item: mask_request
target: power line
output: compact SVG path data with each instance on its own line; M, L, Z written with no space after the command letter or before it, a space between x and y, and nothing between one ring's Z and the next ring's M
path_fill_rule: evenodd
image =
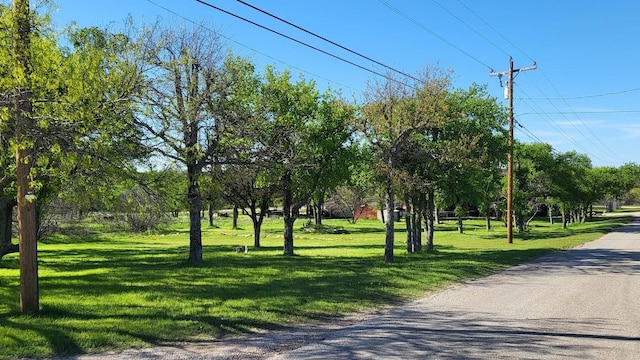
M574 145L578 148L583 150L585 153L589 153L588 149L584 147L579 143L569 134L563 129L553 122L551 120L547 113L542 110L537 103L529 103L525 101L525 102L532 110L536 110L533 106L537 107L538 112L535 114L539 115L543 115L540 117L549 125L560 133L568 140ZM520 92L526 95L525 90L518 86ZM525 115L531 113L518 113L519 116ZM601 161L602 159L597 158Z
M383 74L353 62L309 44L285 34L238 15L201 0L196 0L197 2L209 7L241 20L268 31L292 41L309 48L331 57L366 71L378 76L398 83L404 86L415 89L415 87L393 78L388 77Z
M283 64L291 68L296 69L302 72L317 78L325 80L329 82L357 92L362 93L363 91L327 78L313 73L299 67L286 62L280 59L276 58L231 38L217 31L203 25L168 8L157 3L152 0L145 0L155 6L160 8L169 13L181 18L186 21L205 30L217 35L225 39L272 60Z
M445 11L450 15L460 22L483 39L488 43L495 47L498 50L504 53L505 55L510 56L510 54L501 48L474 28L466 22L435 0L432 0L435 4Z
M566 111L544 112L534 112L520 113L520 115L530 115L551 114L561 115L580 114L606 114L629 113L640 113L640 110L594 110L590 111Z
M475 16L504 40L512 46L526 57L531 61L535 61L533 59L528 55L515 44L503 35L496 29L465 4L460 0L457 1L461 4L461 5Z
M361 53L346 47L340 44L335 42L304 28L284 19L277 16L265 10L259 8L242 0L236 0L240 3L264 14L280 21L295 28L324 41L367 60L384 67L392 71L402 75L411 79L417 82L424 82L417 78L402 71L396 69L383 63L369 57Z
M515 124L520 128L522 129L524 134L531 139L535 141L541 143L545 143L541 139L530 130L524 126L521 122L516 119L514 119Z
M573 110L564 97L562 96L557 88L541 68L541 73L557 94L561 100L563 100L566 105L571 111L583 126L592 136L601 145L596 145L590 138L585 136L580 129L571 122L570 122L579 133L595 146L617 157L619 156L613 152L607 146L578 115L578 112ZM466 5L460 0L458 2L487 26L506 41L517 50L528 58L533 61L531 57L514 43L511 41ZM532 83L543 95L544 93L536 84L532 79ZM556 109L558 114L564 114L552 103L551 103Z
M478 63L482 65L488 69L491 69L491 67L463 49L456 45L437 33L430 29L405 13L383 0L377 0L381 3L398 14L422 29L445 43Z
M567 100L563 100L564 104L567 106L579 121L588 131L591 135L594 138L600 143L605 150L616 157L619 156L609 148L592 130L582 119L574 109L570 105ZM543 71L543 76L559 96L562 97L561 93L559 91Z
M574 100L585 99L610 96L618 95L631 92L640 91L640 88L633 88L625 90L618 91L605 93L588 95L568 97L557 97L553 98L551 97L547 97L527 98L533 100Z

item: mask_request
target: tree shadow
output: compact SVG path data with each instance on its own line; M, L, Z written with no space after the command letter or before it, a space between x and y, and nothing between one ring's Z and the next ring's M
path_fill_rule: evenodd
M576 322L568 318L550 318L527 321L496 318L494 314L469 311L451 311L419 308L409 305L380 317L333 333L312 348L300 348L289 353L294 358L316 359L335 358L397 358L399 353L406 358L471 359L502 358L592 358L595 353L605 357L616 344L633 343L639 341L640 337L616 333L614 324L608 319L594 317Z
M43 312L37 318L17 324L9 318L18 315L17 305L13 305L0 312L0 328L37 332L48 341L52 350L59 354L73 354L85 352L74 337L77 331L87 331L83 336L102 338L104 334L81 328L77 325L60 325L61 320L94 322L103 327L112 327L113 339L103 339L100 347L107 348L117 346L118 337L134 338L148 344L159 344L171 341L190 341L197 335L220 336L231 333L256 331L279 328L269 317L283 317L302 321L343 315L347 312L408 300L403 287L405 281L432 281L436 284L444 284L449 281L481 277L511 265L533 259L535 269L551 272L563 269L590 273L603 272L635 273L639 271L640 254L612 249L598 250L583 249L571 250L570 256L539 256L552 251L547 249L476 250L461 252L453 246L437 246L436 252L407 255L398 253L395 263L385 264L381 255L352 257L312 256L265 256L264 252L278 251L283 248L274 246L251 250L246 254L235 253L233 245L209 245L204 248L205 260L196 267L186 261L188 246L164 246L132 242L130 247L120 243L115 247L91 246L97 239L88 239L86 248L52 247L41 251L40 258L47 272L40 278ZM339 252L350 248L382 250L383 246L369 245L330 244L326 247L306 245L299 241L296 251L334 248ZM0 303L16 303L18 289L0 278L1 285L13 286L11 290L0 291ZM639 224L632 224L617 230L625 232L640 232ZM105 311L104 299L114 299ZM452 335L465 337L464 331L457 330ZM401 241L396 241L398 251L404 247ZM174 304L200 309L191 311ZM9 264L17 266L17 259L11 258ZM518 275L516 268L509 270L509 274ZM431 335L436 330L432 329L424 334ZM159 329L149 330L149 324Z

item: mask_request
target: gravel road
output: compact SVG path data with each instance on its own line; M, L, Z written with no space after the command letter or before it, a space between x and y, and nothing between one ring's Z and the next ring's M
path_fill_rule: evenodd
M72 358L86 360L134 359L435 359L640 359L640 217L633 222L582 247L547 255L527 264L510 268L494 275L454 287L383 314L367 314L323 324L264 334L230 338L210 343L155 348L96 355L86 355Z
M276 356L271 359L520 359L640 359L640 218L633 222L595 241L578 248L551 254L524 265L514 267L498 274L449 289L348 329L331 334L327 339Z

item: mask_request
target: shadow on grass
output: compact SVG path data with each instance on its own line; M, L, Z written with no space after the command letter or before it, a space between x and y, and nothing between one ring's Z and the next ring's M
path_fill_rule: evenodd
M120 243L113 247L93 246L90 239L86 248L52 247L40 252L44 272L40 278L43 312L34 318L18 316L18 289L3 286L0 290L0 304L11 304L0 311L0 331L20 342L19 332L32 332L45 339L46 344L54 354L73 354L125 346L166 343L222 336L226 334L280 328L290 323L340 315L406 300L427 290L440 287L448 282L485 276L505 267L536 258L536 264L550 271L568 267L577 271L598 271L639 272L638 264L628 265L630 260L639 262L638 255L612 250L581 253L568 261L555 257L539 257L552 249L460 250L452 246L437 245L437 252L402 255L402 242L398 241L395 263L385 264L382 258L382 245L355 245L307 246L298 242L295 250L309 250L331 248L380 249L380 255L352 257L308 256L270 256L264 252L281 251L281 247L266 247L250 250L248 254L235 253L232 246L204 246L205 260L197 266L184 261L189 251L186 246L172 247L134 242L127 248ZM616 226L603 222L601 226L580 231L588 232L609 230ZM640 232L639 225L631 224L622 231ZM42 354L20 354L19 356L42 356ZM560 236L561 232L557 231L550 236ZM16 266L16 259L11 259L11 265Z
M589 222L589 227L579 227L583 224L570 224L566 229L562 229L560 224L549 224L541 225L537 224L532 226L527 230L523 232L514 232L514 238L524 240L533 240L559 238L574 235L593 233L607 233L618 228L623 224L627 223L633 218L628 217L620 217L617 222L612 222L611 219L603 218L595 218ZM496 233L494 234L485 234L479 235L479 238L490 240L504 238L504 233ZM640 232L640 228L632 224L626 227L629 231Z

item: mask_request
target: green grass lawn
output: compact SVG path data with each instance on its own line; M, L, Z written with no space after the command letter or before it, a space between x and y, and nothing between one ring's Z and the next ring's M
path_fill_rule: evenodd
M568 248L594 239L627 221L629 217L601 218L586 224L575 224L564 230L559 226L536 221L527 233L515 235L514 244L506 244L504 227L497 222L493 231L485 231L483 221L466 221L466 234L457 234L454 222L439 225L435 236L436 252L410 255L405 252L403 223L397 223L395 263L383 263L384 226L377 221L361 221L352 226L343 220L326 220L325 224L344 227L348 234L307 233L300 230L305 220L297 221L295 239L296 256L282 257L282 222L268 219L263 228L262 248L254 250L251 223L242 217L239 230L232 230L229 219L219 218L215 227L203 227L204 262L196 267L184 261L188 255L188 226L184 220L159 233L142 235L123 232L108 232L96 223L67 229L66 235L57 235L39 244L41 312L35 316L24 316L19 313L19 267L17 254L7 255L0 263L0 359L100 352L111 349L188 341L205 341L230 334L291 326L303 322L394 305L442 288L450 283L485 275L552 250ZM236 253L235 247L249 245L248 253Z

